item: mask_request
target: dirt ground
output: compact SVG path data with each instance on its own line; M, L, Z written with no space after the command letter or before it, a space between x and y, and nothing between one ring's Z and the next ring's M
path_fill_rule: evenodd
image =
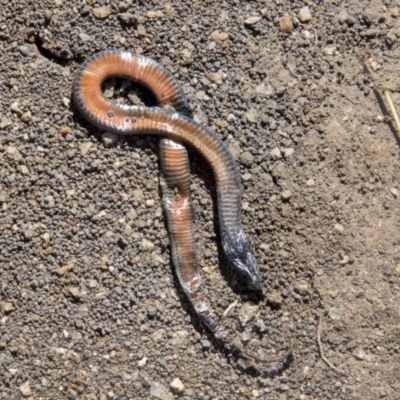
M333 399L400 399L400 239L400 184L399 139L386 110L383 89L389 88L396 108L400 113L399 42L400 1L244 1L178 0L162 1L0 0L0 399L113 399L286 399L310 400ZM198 252L209 303L220 318L229 307L230 313L220 321L245 347L268 359L292 349L294 358L282 367L248 362L222 348L199 323L174 275L159 185L158 138L154 136L132 137L108 146L101 133L81 118L70 97L76 68L92 53L109 48L126 49L155 59L174 74L189 99L196 120L214 130L237 155L243 186L243 224L258 256L264 282L264 296L258 297L246 290L236 273L231 270L220 250L214 180L205 160L191 150L192 190Z

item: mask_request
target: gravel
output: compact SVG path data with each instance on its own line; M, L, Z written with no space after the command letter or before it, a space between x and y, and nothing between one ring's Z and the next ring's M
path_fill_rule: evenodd
M0 399L74 399L109 400L165 398L198 399L322 399L397 398L399 391L398 299L400 278L398 233L399 221L399 150L392 129L377 99L376 88L389 88L398 111L399 16L396 4L386 1L308 2L276 1L176 2L90 1L1 2L0 35L2 46L0 72ZM101 132L80 117L71 98L72 81L79 65L94 52L110 48L126 49L154 58L178 79L194 111L194 119L215 132L231 148L242 177L242 215L244 227L256 252L264 283L264 297L248 291L223 257L218 230L215 185L211 170L202 157L190 149L192 195L198 257L207 298L218 319L236 301L238 305L220 322L245 348L270 360L293 348L294 361L268 375L274 363L261 364L232 355L200 325L174 274L159 188L158 139L152 136L125 138ZM105 86L110 96L119 97L114 81ZM321 359L321 350L330 363L345 374L339 374ZM122 83L134 102L140 95ZM362 63L370 65L370 74Z

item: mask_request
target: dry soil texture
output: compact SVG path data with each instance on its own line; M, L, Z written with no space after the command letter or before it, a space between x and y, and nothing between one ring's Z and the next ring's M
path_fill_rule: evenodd
M399 1L239 1L183 0L157 1L0 0L0 399L178 399L400 399L400 285L400 184L399 141L381 100L384 87L390 88L395 105L400 111L399 44ZM220 318L232 303L231 313L221 322L247 348L266 358L293 348L294 360L282 370L270 373L272 365L250 365L220 346L198 322L174 276L159 189L158 137L130 137L108 147L97 130L81 118L70 99L74 73L85 58L97 51L112 48L125 49L151 57L173 72L187 94L197 120L216 132L236 152L243 184L243 222L260 261L265 287L263 298L248 292L221 254L215 206L215 185L210 169L199 155L191 151L192 191L199 258L210 304ZM285 28L292 31L285 33L279 28L284 16ZM178 377L183 385L169 386Z

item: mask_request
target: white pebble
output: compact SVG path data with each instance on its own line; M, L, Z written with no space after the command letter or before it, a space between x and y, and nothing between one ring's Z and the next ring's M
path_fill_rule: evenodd
M145 251L149 251L153 249L155 246L156 245L152 242L146 239L143 239L141 243L143 248Z
M228 144L228 148L232 155L235 160L238 160L240 156L241 150L240 143L236 141L232 141Z
M171 392L170 393L167 387L166 388L163 384L156 382L152 382L150 386L150 395L158 399L163 400L174 400L174 397Z
M30 387L29 381L24 382L19 388L21 392L24 397L28 397L32 395L32 393Z
M278 159L282 158L282 154L279 148L275 147L270 153L273 158Z
M334 226L334 230L338 233L340 234L344 233L344 229L343 225L339 224L335 224Z
M306 181L306 185L309 186L314 186L315 182L313 179L310 179Z
M93 144L90 142L85 142L81 144L80 145L80 153L82 156L86 156L89 152Z
M323 48L322 52L326 55L334 55L336 51L336 47L326 47L324 48Z
M102 7L94 8L93 10L93 14L96 18L103 19L109 16L111 12L108 7L103 6Z
M152 199L148 199L150 200L146 200L146 207L147 207L149 208L154 206L155 205L155 201Z
M91 37L87 34L83 32L79 34L80 39L84 42L91 40Z
M245 114L246 118L247 118L248 122L253 123L255 123L257 120L257 114L256 110L252 108L253 109L248 110Z
M170 388L176 393L183 393L185 389L185 387L181 380L177 377L170 383Z
M249 181L251 179L252 175L250 173L246 173L242 175L243 182L244 181Z
M284 154L286 158L291 157L289 156L293 155L294 151L294 148L288 148L284 150Z
M164 13L160 10L156 10L154 11L148 11L147 13L147 17L150 18L162 18L164 17Z
M135 220L137 217L137 213L135 209L131 208L127 213L126 216L131 220Z
M135 200L140 201L144 200L143 199L143 191L140 189L136 189L133 191L133 195L135 199Z
M244 22L246 25L253 25L260 21L261 19L262 18L258 16L255 16L247 18Z
M291 191L287 190L283 190L281 194L282 198L282 199L286 200L290 199L290 198L292 195Z
M148 357L143 357L142 359L138 361L137 365L139 368L143 368L146 364L148 359L146 358Z
M304 6L300 11L299 10L298 17L301 22L306 22L310 21L312 17L310 11L309 7L308 6Z
M118 134L110 132L104 132L101 137L102 143L107 147L109 147L113 145L118 142L119 136Z

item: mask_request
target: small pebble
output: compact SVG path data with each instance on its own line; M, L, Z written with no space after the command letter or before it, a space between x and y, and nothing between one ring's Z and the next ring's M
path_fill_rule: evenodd
M308 284L303 282L299 282L301 283L296 284L295 289L295 291L301 295L307 295L311 292L310 291Z
M80 153L82 156L86 156L89 152L93 144L92 142L83 142L85 143L81 143L79 147L80 147Z
M274 91L273 88L269 83L266 87L266 85L263 81L262 83L256 86L255 87L254 89L257 94L265 96L272 96Z
M170 340L170 344L175 347L175 346L182 347L180 346L185 346L190 333L184 330L180 330L182 331L177 331L172 333L172 337Z
M211 346L211 342L207 340L201 340L201 344L204 350L209 350Z
M7 314L13 311L14 310L16 309L14 307L11 303L7 302L2 302L4 303L0 303L2 304L3 311L6 315Z
M263 319L259 319L255 322L254 327L255 329L261 333L265 333L268 330Z
M340 260L339 264L344 265L348 263L350 259L351 258L347 255L345 255L342 260Z
M122 14L118 14L118 17L121 21L122 22L127 25L136 25L138 21L138 19L136 15L129 13L120 13Z
M164 17L164 13L160 10L155 10L157 11L148 11L147 13L147 17L150 18L162 18Z
M101 137L102 142L106 147L110 147L116 144L118 141L120 137L118 134L111 132L104 132Z
M224 71L220 70L217 72L213 73L209 73L207 74L207 78L212 82L222 83L221 80L223 76L223 72Z
M169 4L165 4L164 6L164 10L166 14L166 15L170 16L172 15L174 11L172 6Z
M140 360L139 360L137 364L138 368L143 368L146 364L148 359L146 358L148 357L144 357Z
M289 200L292 195L291 191L289 190L283 190L281 194L282 199L285 200Z
M368 26L372 24L375 18L375 13L373 9L368 7L367 7L365 8L364 8L361 14L362 17L364 21Z
M137 217L138 216L136 210L132 208L127 212L126 216L131 220L135 220Z
M339 14L338 17L339 21L343 23L343 22L347 22L345 21L347 20L349 16L346 10L342 10Z
M80 288L75 287L71 287L70 289L69 287L69 292L75 299L79 299L81 298L83 294L82 293L79 289Z
M154 207L155 203L154 199L148 199L147 201L146 199L145 205L146 203L146 207L151 208L149 207Z
M202 100L206 98L206 93L204 91L200 90L199 92L198 90L195 94L195 98L199 100Z
M57 274L61 276L71 271L74 267L74 263L70 263L62 267L57 270Z
M192 53L187 49L183 49L181 52L182 56L186 59L187 59L187 60L191 58Z
M309 186L313 186L315 185L315 181L312 179L310 179L306 181L306 185Z
M245 151L240 155L240 159L241 163L249 167L253 164L255 158L249 151Z
M146 36L147 34L147 32L144 26L140 24L139 24L136 29L139 36Z
M153 251L152 256L153 260L159 263L164 264L165 262L163 258L158 254L154 252Z
M360 348L356 348L353 352L353 356L358 360L360 361L364 360L367 361L371 361L371 356L367 354L364 350Z
M90 36L87 34L83 32L79 34L79 38L84 42L90 41L91 40L91 36Z
M4 128L12 125L13 124L13 120L12 119L8 117L4 117L1 122L0 124L0 128Z
M291 73L295 73L296 69L296 58L291 55L289 55L287 61L287 66L289 70Z
M339 224L335 224L334 227L334 229L337 233L342 234L344 233L344 229L343 225Z
M279 20L279 25L282 32L287 33L291 33L293 29L293 21L289 14L288 13L284 13L282 17Z
M174 400L174 397L167 387L166 388L163 384L156 382L151 382L150 389L150 395L158 399L163 400Z
M247 121L251 123L255 123L257 120L257 113L255 109L249 109L245 114Z
M126 2L120 2L118 6L119 11L122 12L126 12L129 8L130 6L131 5Z
M309 7L308 6L304 6L300 11L299 10L298 17L301 22L306 22L310 21L312 17L310 11Z
M336 51L336 47L330 46L332 47L326 47L322 49L323 54L328 55L334 55Z
M274 159L278 159L282 158L282 154L279 148L275 147L270 153L271 155Z
M18 47L18 50L24 55L28 55L29 53L29 48L27 47L28 46L22 45Z
M170 384L170 387L173 392L180 394L184 392L185 388L184 384L182 382L179 378L175 378Z
M108 7L104 6L96 8L93 9L93 14L96 18L103 19L108 17L111 13L110 9Z
M251 179L252 175L250 173L246 173L242 175L243 182L244 181L249 181Z
M27 123L31 121L32 120L32 116L30 111L27 112L21 115L21 117L20 117L23 122Z
M244 22L245 25L254 25L259 22L262 18L257 16L254 16L247 18Z
M163 337L165 333L165 329L159 329L151 334L150 336L154 342L156 342L160 341Z
M282 305L283 299L279 291L275 290L272 290L267 296L267 301L271 306L275 307L279 307Z
M143 248L145 251L149 251L153 249L155 246L156 245L152 242L146 239L143 239L141 243Z
M24 397L28 397L32 395L32 392L30 388L30 384L29 381L27 381L21 385L20 386L19 388L21 392Z
M335 307L333 307L329 309L328 313L329 317L333 320L341 320L343 316L343 314L341 310Z
M256 304L252 302L248 301L242 305L238 311L238 315L239 321L242 327L242 328L246 327L251 320L255 318L255 317L259 311L259 306Z
M22 114L22 112L17 101L16 101L11 104L10 109L18 114Z
M97 280L92 279L92 280L89 281L89 286L90 288L94 288L97 287L98 283Z
M29 174L29 170L27 166L23 165L22 165L18 168L20 168L21 173L25 175Z
M238 361L238 365L244 370L254 367L256 364L255 360L246 358L240 358Z
M229 35L230 34L218 31L213 31L210 36L212 40L217 41L215 42L224 41L227 39L228 39Z
M26 239L30 239L34 237L35 233L33 230L27 229L29 230L25 230L24 232L24 236Z
M225 121L220 119L217 119L215 123L218 126L222 128L225 128L229 125L228 122Z
M390 191L394 196L396 199L398 196L398 192L397 188L391 188Z
M134 199L140 202L142 202L144 197L143 192L141 189L136 189L133 191L133 195Z

